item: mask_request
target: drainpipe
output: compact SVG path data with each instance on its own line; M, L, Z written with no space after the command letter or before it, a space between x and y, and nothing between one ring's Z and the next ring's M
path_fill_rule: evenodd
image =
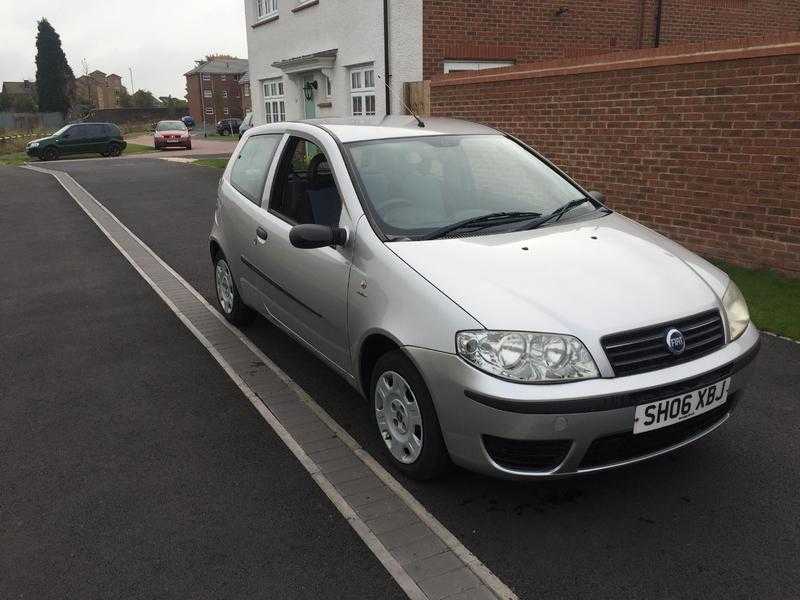
M640 0L639 22L637 36L637 49L641 49L643 46L644 31L645 21L645 9L646 0Z
M655 26L654 43L654 47L659 47L661 40L662 15L663 9L663 0L657 0Z
M383 18L384 40L384 65L385 99L386 107L385 111L387 116L391 114L391 94L389 86L390 85L389 58L389 23L388 0L383 0Z

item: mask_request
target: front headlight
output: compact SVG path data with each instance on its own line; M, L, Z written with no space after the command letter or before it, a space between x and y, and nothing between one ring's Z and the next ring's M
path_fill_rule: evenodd
M33 142L29 143L28 147L32 149L33 148L35 148L39 146L39 142Z
M723 296L723 305L730 333L731 341L737 339L746 329L750 321L749 311L744 297L739 289L731 280Z
M492 375L514 381L532 383L595 378L599 376L599 372L590 354L582 342L573 336L544 333L475 330L458 332L456 336L457 354L474 366Z

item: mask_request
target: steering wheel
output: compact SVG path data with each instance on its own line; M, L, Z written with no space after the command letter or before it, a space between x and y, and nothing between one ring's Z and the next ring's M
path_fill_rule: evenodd
M414 205L410 200L403 198L392 198L382 205L381 206L379 212L382 219L388 223L392 223L393 219L389 218L392 212L395 212L404 208L414 209Z

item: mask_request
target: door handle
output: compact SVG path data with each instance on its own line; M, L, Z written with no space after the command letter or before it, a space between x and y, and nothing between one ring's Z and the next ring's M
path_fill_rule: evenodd
M260 227L259 226L256 230L257 240L255 240L259 243L263 243L266 242L268 237L268 233L264 228Z

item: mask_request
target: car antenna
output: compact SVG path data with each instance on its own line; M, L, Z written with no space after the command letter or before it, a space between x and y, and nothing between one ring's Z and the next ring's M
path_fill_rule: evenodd
M416 120L418 124L418 127L423 128L425 127L425 123L423 121L401 97L395 93L395 92L385 79L379 74L377 74L378 79L382 80L384 84L389 91Z

